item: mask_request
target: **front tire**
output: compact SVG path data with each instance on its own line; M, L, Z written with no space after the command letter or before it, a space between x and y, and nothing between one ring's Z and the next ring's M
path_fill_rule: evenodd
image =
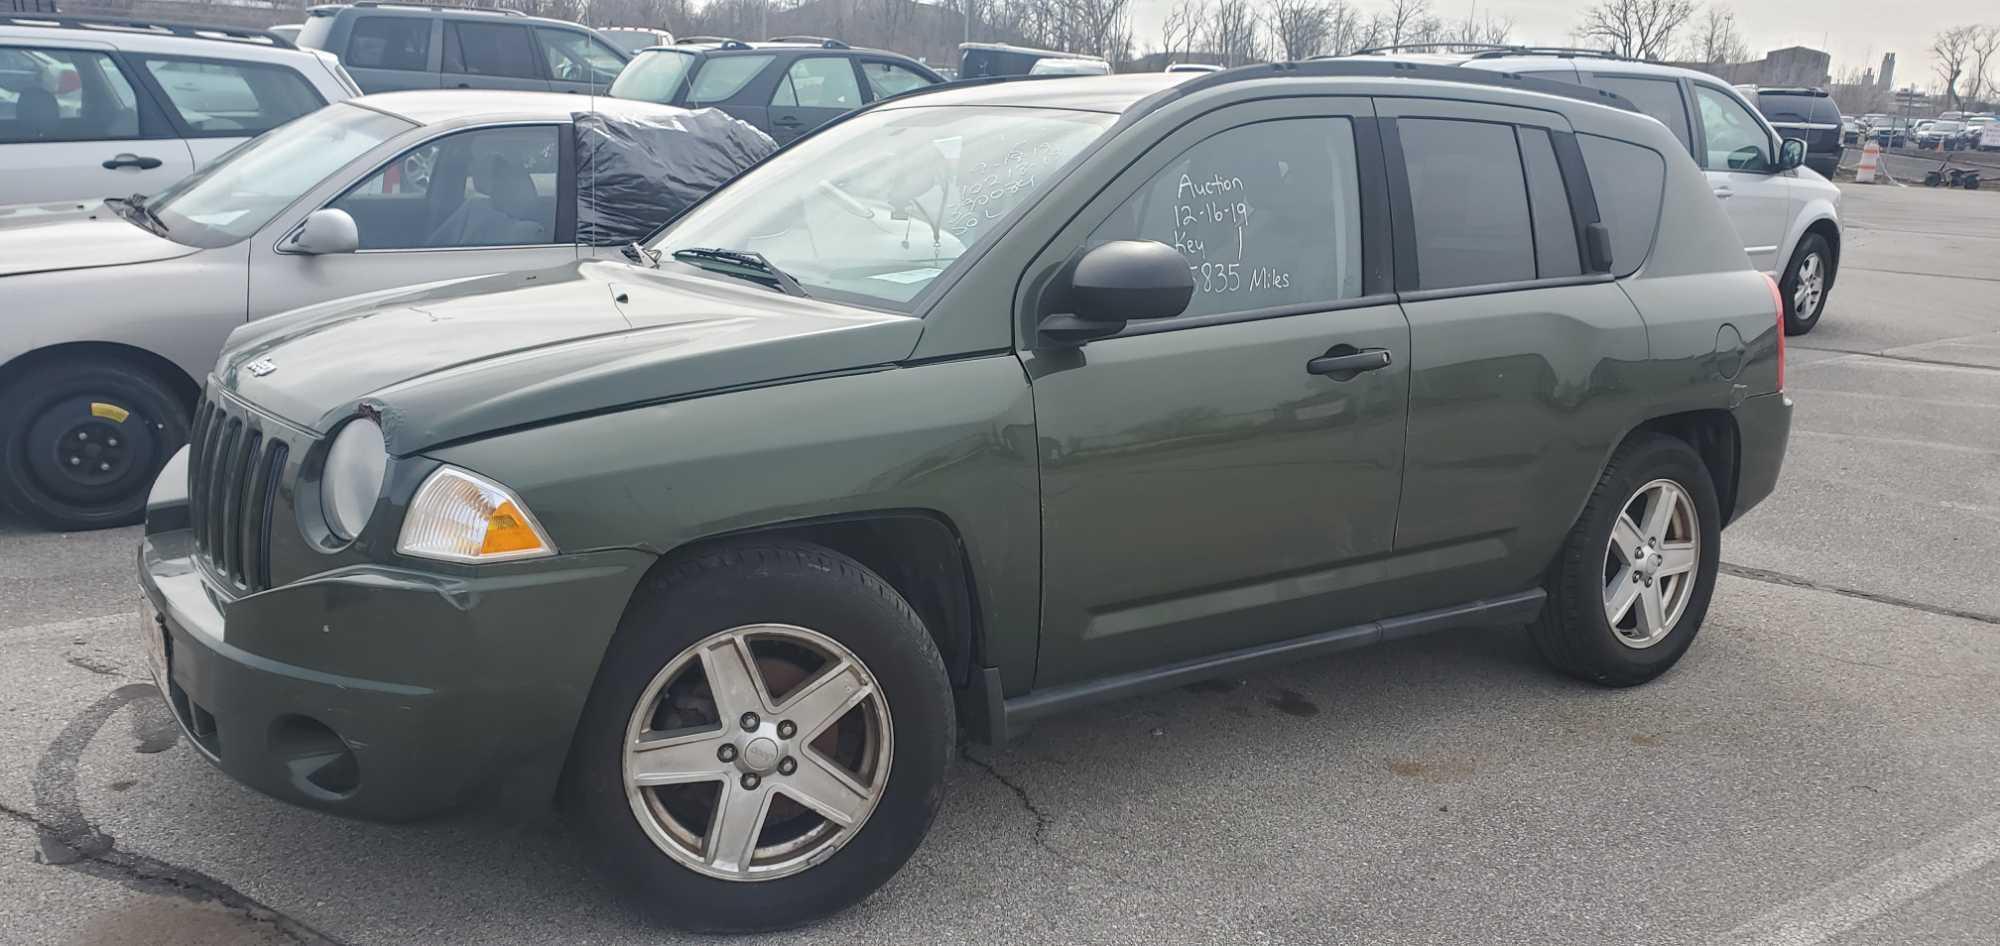
M160 469L188 439L189 407L166 380L139 365L103 357L86 357L78 361L46 361L28 368L0 393L0 497L20 513L47 529L73 531L134 524L143 518L147 496Z
M1719 565L1720 513L1713 482L1699 455L1682 439L1644 432L1628 439L1614 454L1551 567L1545 586L1549 598L1530 635L1549 663L1573 677L1608 686L1623 687L1648 682L1672 667L1689 648L1705 617Z
M1789 263L1780 286L1785 306L1785 333L1790 336L1805 335L1814 328L1822 313L1833 281L1833 258L1829 243L1819 234L1807 234L1802 238Z
M580 724L572 764L572 801L613 876L627 883L641 908L661 924L699 931L745 932L793 927L850 906L890 879L917 848L937 811L956 732L953 699L938 650L922 622L899 593L857 561L818 546L781 540L724 546L655 572L636 594L606 655Z

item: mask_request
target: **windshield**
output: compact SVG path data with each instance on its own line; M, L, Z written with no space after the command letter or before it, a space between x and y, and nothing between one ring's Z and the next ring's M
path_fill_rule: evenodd
M608 94L613 97L667 104L671 104L695 57L687 52L672 50L653 50L638 54L623 69L609 87Z
M228 245L248 237L300 196L358 156L415 125L405 120L352 105L334 104L272 130L236 148L161 193L149 205L166 228L165 236L188 245L211 248Z
M1939 121L1930 125L1927 130L1935 132L1944 133L1960 131L1963 127L1959 122L1953 121Z
M859 115L785 149L681 218L652 245L667 252L702 246L760 253L813 296L904 309L963 254L1004 227L1007 217L1056 179L1069 161L1117 118L1111 114L1051 109L945 106L880 110Z

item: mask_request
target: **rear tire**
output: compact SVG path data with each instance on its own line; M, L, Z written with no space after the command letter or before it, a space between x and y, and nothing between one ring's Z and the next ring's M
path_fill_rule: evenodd
M613 878L629 887L637 904L657 923L689 930L743 932L794 927L855 904L891 878L919 846L941 802L943 780L956 737L953 697L938 650L920 619L896 590L856 561L818 546L774 539L724 546L654 572L636 593L604 660L578 729L572 756L570 800ZM853 788L850 830L801 801L834 783L806 781L851 746L857 763L835 760ZM832 693L836 683L865 696L819 726L807 692ZM728 811L747 811L752 826L730 843ZM745 665L757 683L748 690L731 675Z
M1780 285L1785 311L1784 321L1786 334L1792 336L1807 334L1814 328L1824 309L1834 278L1833 259L1829 243L1819 234L1805 234L1789 262Z
M188 441L189 409L170 383L147 368L115 358L88 356L77 360L46 361L26 369L0 393L0 497L21 514L45 528L68 531L127 525L141 521L152 484L163 465Z
M1605 686L1622 687L1648 682L1672 667L1689 648L1705 617L1719 564L1720 514L1713 482L1699 455L1684 441L1661 434L1643 433L1632 436L1615 452L1550 569L1545 582L1548 599L1541 615L1530 627L1532 640L1551 665L1572 676ZM1673 500L1658 530L1653 529L1649 496ZM1649 613L1644 598L1657 589L1659 606ZM1616 596L1635 594L1627 610L1619 610Z

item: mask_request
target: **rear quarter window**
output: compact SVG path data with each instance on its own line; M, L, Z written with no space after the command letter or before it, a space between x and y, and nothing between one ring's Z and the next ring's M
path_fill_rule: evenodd
M1638 270L1650 254L1661 215L1665 164L1661 155L1648 148L1622 141L1580 133L1575 136L1585 161L1601 220L1611 233L1614 276L1626 276Z

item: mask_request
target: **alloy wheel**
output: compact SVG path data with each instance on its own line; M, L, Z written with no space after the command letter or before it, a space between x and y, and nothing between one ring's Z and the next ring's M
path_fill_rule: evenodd
M1825 282L1825 265L1819 253L1809 253L1800 260L1797 270L1793 295L1795 318L1802 320L1810 319L1817 313L1824 294Z
M637 701L627 727L623 771L630 808L654 844L683 865L704 875L732 881L760 881L791 875L824 861L859 832L883 796L892 760L891 716L880 686L863 662L843 645L822 633L792 625L758 624L718 632L684 651L657 674Z
M1700 551L1699 522L1692 498L1676 481L1658 478L1640 487L1627 501L1613 525L1605 553L1603 603L1605 616L1619 642L1637 650L1652 646L1666 637L1682 616L1693 594Z

